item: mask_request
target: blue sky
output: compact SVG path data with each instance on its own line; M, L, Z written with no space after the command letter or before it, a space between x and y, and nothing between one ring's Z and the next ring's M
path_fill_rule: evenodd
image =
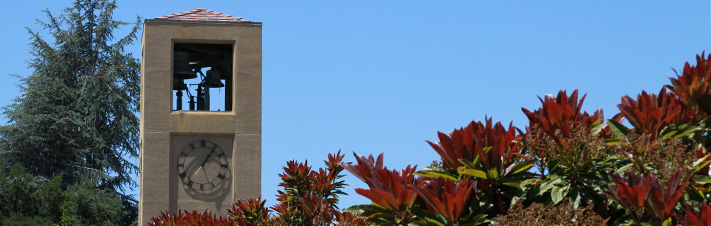
M539 105L537 97L563 89L588 93L583 109L589 112L602 107L608 119L619 111L615 106L623 95L636 95L644 90L656 93L674 74L671 68L681 69L685 61L694 61L696 54L711 51L711 22L709 1L497 1L208 1L162 0L145 1L119 0L115 18L134 22L136 17L152 18L201 7L263 23L263 142L262 194L273 205L281 168L286 161L294 159L320 166L327 154L341 150L347 154L346 160L353 161L352 152L363 155L385 153L385 163L390 168L403 169L407 164L428 165L438 157L424 140L436 141L437 131L447 132L488 116L500 121L522 127L528 122L520 108L536 109ZM0 9L0 23L0 106L7 106L18 94L16 86L19 82L8 74L30 75L27 68L29 36L24 28L41 29L34 19L45 19L42 9L49 9L57 15L70 1L29 0L7 2ZM365 185L352 176L346 176L349 196L342 198L341 207L369 202L351 190ZM140 57L140 40L128 50Z

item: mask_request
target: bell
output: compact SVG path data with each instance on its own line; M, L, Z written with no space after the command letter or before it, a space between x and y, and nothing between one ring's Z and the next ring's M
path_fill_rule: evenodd
M216 68L220 73L220 79L225 79L231 78L232 74L232 64L224 64L217 66L217 68Z
M183 79L173 79L173 90L187 90L188 88L186 84L185 84Z
M217 69L212 69L207 71L205 78L205 80L201 86L205 87L214 88L218 88L226 86L220 81L220 73Z
M174 70L173 78L176 79L192 79L197 77L197 74L192 71L190 67L189 61L189 57L188 52L177 51L175 52L174 53L174 67L173 72Z
M176 110L182 110L182 98L183 94L182 91L184 90L188 90L188 88L187 86L182 79L173 79L173 90L176 90L176 100L177 98L176 105Z

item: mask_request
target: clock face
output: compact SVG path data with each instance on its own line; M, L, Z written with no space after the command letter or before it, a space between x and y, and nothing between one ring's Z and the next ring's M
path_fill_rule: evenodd
M187 145L182 149L178 157L177 166L178 174L184 185L194 190L207 191L211 191L219 186L224 180L227 175L229 167L228 161L223 150L215 143L205 140L198 140Z

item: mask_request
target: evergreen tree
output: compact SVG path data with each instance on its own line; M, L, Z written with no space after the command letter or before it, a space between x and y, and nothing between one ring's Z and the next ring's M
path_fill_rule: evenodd
M65 226L72 225L127 225L134 221L122 221L121 217L126 215L122 209L121 201L115 192L108 192L96 188L97 181L87 178L71 185L64 190L62 188L62 174L49 179L34 176L18 164L10 166L0 159L0 202L5 205L0 205L0 225L26 225L30 226L43 225L61 225Z
M135 202L126 193L126 186L135 186L131 177L139 168L123 157L137 157L138 141L138 107L140 62L124 49L136 40L140 25L140 20L133 24L117 21L111 17L116 6L115 1L103 0L77 0L58 17L46 10L47 21L38 21L52 38L47 40L37 31L28 29L32 37L30 45L33 58L28 62L33 73L26 77L18 77L22 83L20 87L22 94L3 111L10 123L0 129L0 157L11 165L18 163L33 175L47 179L63 174L62 187L66 189L72 184L83 183L87 176L98 182L95 187L106 192L116 192L123 203L127 216L136 216ZM132 25L127 35L121 38L114 38L114 31L124 25ZM133 219L122 219L129 222Z

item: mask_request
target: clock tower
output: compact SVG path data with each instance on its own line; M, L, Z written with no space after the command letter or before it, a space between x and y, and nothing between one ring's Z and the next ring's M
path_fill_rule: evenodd
M140 110L140 164L139 223L145 225L150 218L159 216L161 211L196 210L201 212L206 209L223 216L237 199L255 198L260 196L261 182L261 23L251 21L201 8L145 20L142 41L141 91Z

